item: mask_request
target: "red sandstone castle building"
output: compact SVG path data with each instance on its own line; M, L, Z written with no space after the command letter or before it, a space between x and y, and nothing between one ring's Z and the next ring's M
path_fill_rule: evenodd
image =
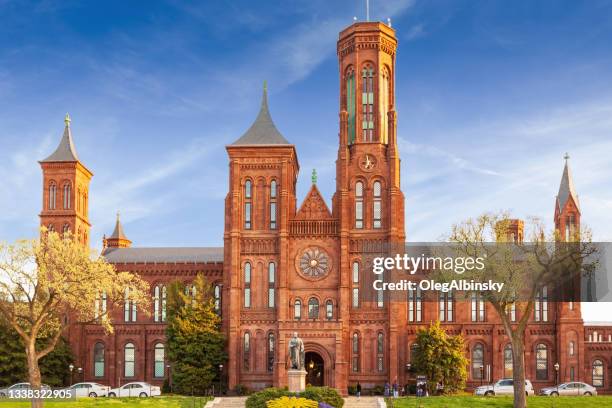
M266 90L256 120L243 136L227 147L229 159L228 193L225 200L225 229L222 248L156 248L132 246L118 218L113 234L104 238L103 255L120 270L135 272L151 283L152 311L147 317L133 304L109 305L103 295L95 303L100 312L112 307L116 332L107 336L98 325L81 325L68 334L84 380L114 385L140 379L161 385L171 369L165 359L166 288L170 281L181 280L188 286L197 274L204 274L214 286L216 306L222 318L229 360L221 370L230 389L240 384L253 388L286 385L288 340L295 331L304 339L309 383L334 387L346 392L348 386L359 381L365 388L397 379L400 385L408 381L407 365L417 329L439 319L449 333L464 335L470 364L468 386L512 375L512 355L507 337L494 309L476 296L460 301L444 293L433 301L425 301L420 291L410 292L402 301L368 291L371 284L368 260L384 245L405 246L404 197L400 187L400 158L396 134L395 87L396 37L393 28L378 22L358 22L341 31L337 45L340 81L338 153L336 163L336 190L329 208L316 185L316 177L303 203L297 202L296 187L299 164L296 148L276 129L269 112ZM610 367L612 363L612 326L583 325L580 303L551 303L543 296L539 298L524 339L527 376L537 388L556 382L555 363L559 363L559 381L587 381L603 391L610 391ZM55 231L72 231L82 244L89 244L89 183L93 173L77 158L68 116L64 133L56 152L41 162L43 174L43 206L40 223ZM580 227L581 209L566 160L554 212L555 227L562 233ZM515 221L512 234L521 239L522 222Z

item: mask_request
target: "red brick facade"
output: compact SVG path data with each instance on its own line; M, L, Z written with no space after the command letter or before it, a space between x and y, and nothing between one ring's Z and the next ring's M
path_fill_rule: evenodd
M308 363L317 364L308 381L334 387L346 392L349 385L360 381L364 388L396 379L401 385L407 381L406 364L410 362L410 348L418 328L441 317L440 301L378 299L367 292L369 251L383 243L404 247L404 197L400 187L400 161L397 143L394 83L397 40L393 29L381 23L356 23L341 32L337 47L340 81L339 146L336 164L336 188L330 211L317 188L314 174L312 189L298 209L296 185L299 168L296 147L285 140L270 120L265 93L262 109L252 128L227 150L229 158L229 180L225 208L224 248L132 248L118 220L114 235L105 240L105 256L120 269L138 273L151 283L151 294L162 308L162 287L177 278L188 283L200 272L217 286L229 359L223 372L230 389L241 383L251 388L286 385L287 340L295 330L304 340ZM560 381L579 380L593 383L593 361L602 361L603 391L610 390L609 374L612 363L612 327L584 326L579 303L551 303L528 325L525 343L527 376L537 388L555 383L554 363L560 363ZM143 380L161 384L169 369L155 362L155 348L164 344L164 322L160 311L147 318L139 311L134 322L131 307L119 304L113 309L116 333L107 336L95 325L82 326L68 333L85 379L113 385L132 380ZM509 375L503 353L509 342L493 308L485 304L482 314L470 301L453 300L451 316L446 302L443 325L449 333L464 335L467 341L466 353L471 362L468 387ZM90 174L77 160L43 163L44 201L48 203L49 182L68 180L86 194ZM558 231L579 227L580 211L567 165L555 209L555 221ZM54 219L70 221L70 227L89 226L86 213L50 212L44 205L40 223L47 225ZM125 345L134 345L134 370L126 370ZM515 239L522 239L522 221L513 223ZM540 371L536 373L536 349L540 349Z

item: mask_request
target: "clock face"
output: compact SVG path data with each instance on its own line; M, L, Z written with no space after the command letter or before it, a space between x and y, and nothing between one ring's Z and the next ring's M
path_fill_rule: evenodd
M365 154L361 159L359 162L359 165L361 169L367 171L371 171L375 168L376 164L376 160L373 156L369 154Z
M328 254L322 248L316 247L308 247L298 254L296 265L301 274L308 278L320 279L327 275L331 267L331 263Z

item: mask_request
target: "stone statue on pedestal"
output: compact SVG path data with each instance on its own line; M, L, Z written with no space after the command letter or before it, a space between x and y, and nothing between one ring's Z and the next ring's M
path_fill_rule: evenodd
M305 359L304 344L301 338L299 338L297 332L293 332L293 336L289 342L290 369L304 370L305 364Z

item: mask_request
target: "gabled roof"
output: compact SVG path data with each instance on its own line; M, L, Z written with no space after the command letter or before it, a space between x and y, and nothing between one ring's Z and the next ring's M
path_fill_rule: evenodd
M260 110L256 119L249 129L237 140L232 144L233 146L240 145L291 145L278 130L273 122L269 111L267 97L267 87L264 83L264 88Z
M111 263L211 263L223 262L224 247L141 247L139 248L106 248L102 254L107 261Z
M315 183L313 183L310 190L299 209L295 217L296 220L314 220L331 219L332 215Z
M79 161L73 141L71 131L70 125L71 121L70 116L66 113L65 122L65 127L63 135L57 148L54 153L53 153L41 162L77 162Z
M569 156L567 153L565 156L565 164L563 173L557 197L558 209L560 211L562 211L570 197L572 198L578 209L580 212L580 207L578 199L578 195L576 193L571 172L569 168Z

